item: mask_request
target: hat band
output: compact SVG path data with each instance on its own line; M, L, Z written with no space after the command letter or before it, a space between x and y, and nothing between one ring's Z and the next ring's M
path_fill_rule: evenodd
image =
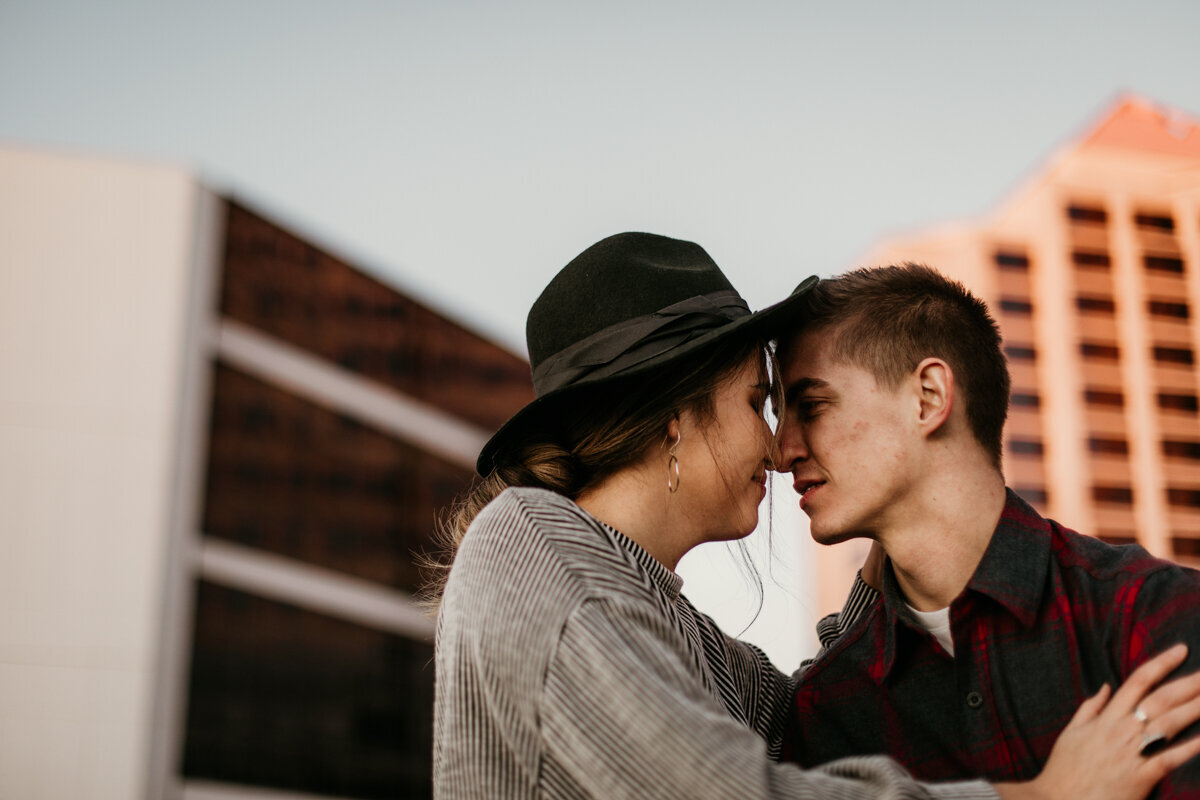
M542 361L533 372L534 389L538 397L579 382L585 378L592 380L612 376L664 353L700 335L750 315L749 307L735 290L722 290L684 300L654 312L607 327L569 346Z

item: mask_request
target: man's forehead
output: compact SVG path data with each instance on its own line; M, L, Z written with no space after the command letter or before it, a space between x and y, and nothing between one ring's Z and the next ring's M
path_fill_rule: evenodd
M812 365L815 360L827 350L830 343L831 332L827 330L813 329L805 329L779 341L777 355L785 380L792 379L791 375Z
M789 338L780 342L777 352L780 369L780 377L786 402L793 402L806 392L815 389L828 388L829 384L821 374L822 370L818 356L818 352L822 343L813 335L813 331L801 331Z
M781 382L787 395L795 396L812 389L831 390L864 380L877 384L878 379L872 371L839 354L835 330L825 328L805 330L800 332L787 341L781 341L777 351Z

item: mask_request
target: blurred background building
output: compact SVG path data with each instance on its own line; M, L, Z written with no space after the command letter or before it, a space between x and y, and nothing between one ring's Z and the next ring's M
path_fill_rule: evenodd
M184 169L0 146L0 746L0 798L185 798L191 800L418 797L429 795L432 664L431 623L414 605L417 554L428 551L436 513L470 483L475 454L489 432L533 395L524 359L204 183ZM1200 343L1200 123L1131 96L1117 103L984 220L882 242L860 264L923 260L961 279L989 302L1001 323L1015 380L1004 467L1010 483L1044 513L1114 543L1137 541L1159 555L1200 564L1200 381L1194 359ZM862 551L849 545L818 550L817 588L789 622L839 606Z
M1077 530L1116 544L1137 542L1156 555L1200 566L1200 376L1196 364L1200 330L1200 121L1129 95L1107 109L1100 119L1048 161L986 220L880 242L860 263L866 265L922 261L956 278L988 302L1001 327L1014 382L1003 466L1009 484L1041 512ZM828 568L819 569L823 608L837 608L858 563L836 549L821 552Z
M215 798L322 796L369 798L429 796L432 711L432 623L412 602L420 580L415 555L430 551L436 513L469 485L476 453L490 431L533 396L526 362L175 168L3 148L0 152L0 365L4 390L0 399L0 649L0 798Z

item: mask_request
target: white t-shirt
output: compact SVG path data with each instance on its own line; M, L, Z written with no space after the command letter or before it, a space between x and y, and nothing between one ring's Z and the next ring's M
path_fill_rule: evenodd
M954 645L951 635L949 611L948 607L929 612L918 611L909 604L908 609L912 612L917 622L922 628L933 636L948 654L954 655Z

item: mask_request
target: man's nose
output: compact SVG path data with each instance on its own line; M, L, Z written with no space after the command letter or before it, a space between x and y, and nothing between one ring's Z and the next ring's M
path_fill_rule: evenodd
M779 456L775 463L777 471L785 473L791 472L796 462L806 460L809 455L806 444L799 425L791 421L785 420L780 422L777 438Z

